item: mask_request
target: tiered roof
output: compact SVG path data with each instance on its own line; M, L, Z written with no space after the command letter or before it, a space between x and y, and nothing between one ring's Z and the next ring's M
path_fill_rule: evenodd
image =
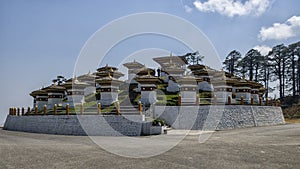
M68 79L64 84L61 85L67 89L74 88L78 89L79 88L84 88L89 85L87 84L89 83L81 82L77 79L77 77L73 78Z
M98 79L99 78L108 77L108 75L109 75L117 79L118 79L123 76L124 76L124 74L118 71L119 70L115 67L110 66L106 65L106 66L99 68L98 68L96 73L95 73Z
M144 65L134 60L133 62L129 62L122 65L126 67L129 69L139 69L144 67Z

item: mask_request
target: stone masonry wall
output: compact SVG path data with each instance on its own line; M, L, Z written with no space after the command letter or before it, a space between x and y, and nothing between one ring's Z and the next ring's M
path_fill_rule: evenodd
M285 123L281 108L279 107L265 106L233 105L214 105L210 106L184 106L180 107L174 106L170 107L166 106L155 106L154 111L154 116L163 119L167 124L172 126L175 129L212 130L220 130L247 127L261 126L272 125L284 124Z
M88 135L111 136L139 136L143 134L142 131L143 121L143 117L139 115L122 116L110 115L63 115L29 116L14 116L8 115L5 122L4 127L5 130L22 131L27 132L40 133L51 134L74 135Z
M30 116L16 116L8 115L4 125L4 129L8 130L29 132L51 134L74 135L88 135L111 136L134 136L158 134L162 132L161 128L151 125L151 122L147 122L143 121L143 116L137 115L118 116L114 115L62 115ZM214 105L210 106L157 106L154 107L154 116L164 119L167 124L172 126L174 129L211 130L220 130L247 127L273 125L283 124L285 123L282 112L280 107L263 106L235 105L226 106L218 105Z

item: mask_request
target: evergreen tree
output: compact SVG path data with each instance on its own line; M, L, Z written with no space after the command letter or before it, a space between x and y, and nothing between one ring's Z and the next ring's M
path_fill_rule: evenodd
M242 72L243 76L246 76L250 79L248 80L253 80L258 81L258 74L261 63L262 57L259 51L255 49L252 49L248 51L245 56L239 63L238 65L241 67L241 74Z
M288 65L287 75L288 73L289 90L292 94L294 96L297 94L299 94L299 75L300 69L299 71L300 64L299 66L300 60L300 42L296 43L295 43L288 46L288 52L287 57L288 55L287 63L289 66Z
M280 97L281 98L285 96L286 78L286 68L288 48L282 44L281 44L272 48L272 50L269 54L270 59L272 67L273 68L271 73L273 74L275 78L274 77L275 82L277 79L279 82L279 86L278 84Z
M232 74L237 75L238 71L238 64L241 58L241 53L236 50L234 50L230 52L225 59L223 63L224 67L223 68L227 71Z

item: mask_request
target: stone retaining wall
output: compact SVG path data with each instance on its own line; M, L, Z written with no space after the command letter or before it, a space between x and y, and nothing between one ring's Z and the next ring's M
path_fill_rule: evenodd
M35 116L16 116L8 115L3 129L8 130L29 132L38 133L50 134L73 135L85 135L108 136L136 136L154 134L162 134L160 133L153 133L152 128L148 123L143 121L143 116L137 115L120 116L112 115L57 115Z
M163 119L167 124L172 126L172 128L176 129L211 130L220 130L247 127L261 126L272 125L284 124L285 123L281 108L272 106L261 106L239 105L213 105L209 106L183 106L179 107L175 106L154 106L154 115L159 118Z
M136 115L119 116L115 115L56 115L34 116L16 116L8 115L3 129L8 130L29 132L51 134L74 135L88 135L111 136L133 136L161 134L162 130L161 127L152 126L150 122L143 121L144 116ZM165 120L166 123L175 129L210 130L220 130L247 127L273 125L283 124L285 123L281 108L280 107L239 105L214 105L210 106L155 106L153 110L155 116Z

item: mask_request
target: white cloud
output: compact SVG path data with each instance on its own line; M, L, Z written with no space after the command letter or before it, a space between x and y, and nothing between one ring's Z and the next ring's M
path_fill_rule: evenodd
M204 12L217 12L221 14L229 17L238 16L249 15L253 15L253 14L258 16L265 12L267 8L268 8L270 4L270 0L247 0L246 2L242 3L241 1L237 0L209 0L203 3L198 0L195 0L193 4L199 11Z
M272 49L271 47L263 45L257 45L259 46L254 46L256 47L252 48L258 50L261 54L265 56L266 55L270 52L269 51L273 50Z
M267 27L262 27L258 36L261 40L282 40L286 39L300 35L300 16L294 16L290 18L284 23L274 23L273 26L266 28Z
M190 7L191 6L186 5L184 5L185 12L190 13L194 10Z

